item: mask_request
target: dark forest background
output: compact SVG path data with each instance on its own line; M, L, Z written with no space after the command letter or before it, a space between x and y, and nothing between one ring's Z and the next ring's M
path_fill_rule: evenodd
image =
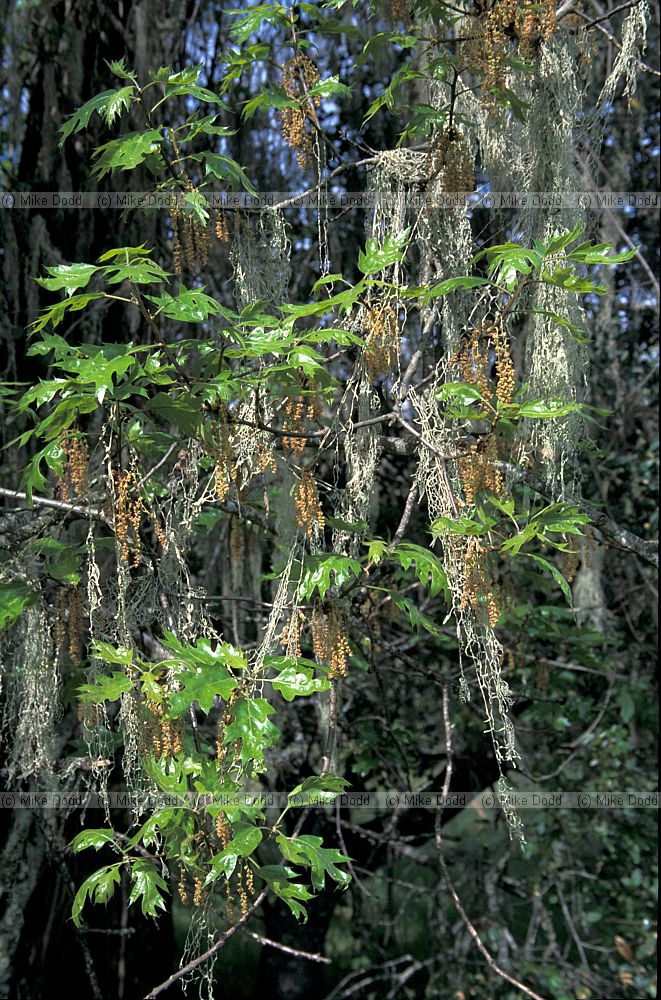
M656 817L652 810L541 810L526 814L526 850L511 841L502 818L470 808L444 813L447 860L460 898L498 963L553 998L638 998L655 996ZM246 934L233 937L217 966L217 996L230 1000L452 997L507 1000L519 994L488 970L453 907L433 861L433 813L415 809L393 814L322 814L314 821L328 837L341 836L355 875L346 894L329 887L309 909L308 922L300 926L278 902L268 903L252 925L255 932L332 959L331 965L300 962ZM575 620L550 581L507 623L506 646L524 777L541 789L650 791L656 787L656 583L653 570L638 557L611 544L584 552L574 585L593 596ZM102 139L100 118L60 149L56 135L64 120L87 99L112 85L106 61L124 56L142 78L154 67L203 63L202 81L213 90L219 83L231 20L219 5L205 0L118 0L104 5L86 0L1 2L0 189L12 192L113 189L114 179L90 180L90 152ZM91 996L90 963L103 997L138 998L178 963L191 912L176 904L156 922L142 918L119 893L107 907L95 907L86 931L77 932L69 919L72 893L95 861L71 857L65 846L80 828L79 814L64 823L47 811L0 811L0 996L31 1000L62 990L71 1000ZM591 439L582 456L584 497L645 539L657 534L658 208L593 212L590 237L640 249L637 257L606 274L608 293L592 310L590 404L610 412L591 425ZM403 640L385 631L384 653L356 683L341 723L348 777L356 787L407 787L412 774L437 788L444 761L438 742L441 662L454 684L456 648L423 632ZM48 264L94 260L109 246L146 244L168 255L168 220L164 213L0 209L0 344L4 382L29 383L45 374L38 358L26 356L26 328L50 297L32 281ZM362 128L364 109L405 58L389 49L355 67L359 44L341 35L316 39L315 57L325 76L352 69L353 95L322 123L334 149L329 166L356 158L356 137L374 150L394 148L401 126L397 113L376 115ZM658 191L658 75L641 71L635 100L614 99L588 186L611 191ZM253 69L234 84L228 96L229 154L249 166L257 189L283 191L306 186L272 116L260 110L248 129L241 126L240 106L264 86L263 70ZM499 775L479 707L460 704L453 692L456 761L452 787L464 791L487 790ZM588 91L595 98L614 58L625 12L612 0L579 4L607 30L596 31ZM332 269L354 277L356 248L364 242L364 214L350 210L330 222ZM388 481L382 484L378 522L383 537L394 528L404 499L403 457L391 456ZM316 275L315 223L290 217L308 236L293 246L293 302ZM114 340L121 313L102 301L80 320L80 337ZM28 531L17 504L8 499L0 513L0 559ZM207 275L209 293L229 303L230 264L221 246L214 247ZM17 490L25 454L12 447L0 452L0 484ZM289 721L291 741L309 741L316 720L301 712ZM59 723L63 757L71 753L76 714L67 713ZM343 13L365 32L376 33L378 21L367 21L368 3ZM655 5L646 60L657 67L659 8ZM6 443L22 431L2 399ZM146 191L152 180L137 170L126 187ZM358 171L341 176L346 191L363 187ZM488 235L490 219L486 211L477 226ZM87 825L102 825L102 817L87 813ZM280 763L296 772L296 754Z

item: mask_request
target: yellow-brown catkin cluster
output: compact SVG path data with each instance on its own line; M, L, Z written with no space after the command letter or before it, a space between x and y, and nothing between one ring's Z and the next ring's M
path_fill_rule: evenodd
M239 899L241 917L243 917L247 914L249 907L249 903L248 896L245 884L245 879L244 866L240 865L237 869L237 888Z
M225 883L226 895L226 914L229 924L234 924L234 911L233 904L234 900L230 881L228 878Z
M183 906L189 905L190 901L190 895L189 895L186 877L186 872L184 866L179 866L179 877L177 889L179 898Z
M463 611L470 606L475 612L484 605L489 624L492 628L496 626L500 615L500 609L499 596L494 582L490 578L486 564L485 553L477 538L469 538L464 568L465 574L464 586L460 606Z
M228 223L226 213L221 210L216 215L214 221L214 233L217 240L221 243L225 244L229 242L230 238L229 226Z
M503 89L505 85L505 61L510 41L513 37L514 28L517 18L518 0L481 0L474 3L476 16L468 37L463 45L463 53L470 69L480 74L483 78L483 101L487 104L492 102L491 88Z
M511 403L516 387L516 373L509 342L502 320L500 318L495 321L476 325L464 340L459 354L456 359L459 363L462 381L477 387L486 402L491 404L493 393L489 375L491 349L495 356L496 385L495 390L496 399L504 405Z
M280 643L285 649L287 656L301 657L301 633L306 621L304 613L299 609L293 609L288 621L285 625L280 636Z
M429 156L429 171L430 177L438 177L443 191L449 194L472 192L475 188L475 172L474 161L467 142L462 133L452 125L437 135L432 144Z
M115 517L114 522L115 534L119 548L120 560L128 565L130 556L132 565L138 565L140 554L140 540L139 531L143 510L143 504L138 492L138 485L135 473L130 469L123 472L115 472L114 477L116 494L115 499ZM131 553L129 545L130 528L134 536L134 546Z
M328 665L330 679L338 679L348 674L347 664L348 658L351 654L351 648L346 635L346 630L340 611L333 602L326 602L321 605L315 605L313 612L311 626L313 651L319 661Z
M365 335L365 357L369 378L373 382L382 376L391 373L398 363L400 348L399 327L397 313L393 307L388 305L375 305L367 309L364 315L363 324Z
M210 227L206 225L195 215L185 211L176 203L171 210L171 215L173 234L173 267L177 276L181 277L184 264L191 270L198 270L207 265L211 241Z
M473 445L459 460L459 469L464 491L465 500L468 505L474 505L478 492L486 490L501 498L506 494L504 479L497 465L498 459L498 441L496 435L492 433L486 439L478 445Z
M516 373L514 363L511 355L509 341L502 322L498 322L490 328L490 335L494 348L496 360L496 376L497 380L496 393L497 400L504 405L509 405L512 401L516 387Z
M394 24L401 24L407 27L411 22L412 13L410 0L390 0L389 7L390 20Z
M580 560L580 551L575 538L566 532L563 536L563 543L568 547L560 553L559 566L560 571L567 581L567 582L572 583L576 576Z
M271 442L259 441L255 450L255 458L256 468L263 474L269 471L275 475L277 472L277 465Z
M302 371L298 371L298 376L300 383L300 392L295 392L286 397L284 403L285 417L283 423L283 447L300 457L305 449L307 441L306 437L299 436L309 434L309 424L320 421L322 414L322 402L315 382Z
M236 690L231 692L230 696L225 706L222 714L219 720L216 735L216 758L218 770L222 769L225 762L227 752L227 748L224 744L224 740L225 730L231 719L232 713L232 708L237 696Z
M71 661L76 667L82 663L82 654L84 623L83 591L81 586L78 584L67 587L68 605L68 650Z
M200 269L207 264L211 242L211 226L190 210L186 211L177 201L171 210L171 217L173 233L173 264L176 275L181 278L184 262L190 270ZM174 129L169 129L168 136L174 151L181 181L187 194L197 194L197 189L185 169Z
M533 55L538 44L549 40L554 32L556 25L556 7L555 0L524 0L523 6L519 8L519 14L517 26L517 33L519 41L519 52L522 58L527 59Z
M254 895L255 891L253 871L251 866L248 861L244 861L244 865L243 870L246 889L250 895Z
M468 337L464 339L458 358L462 382L473 385L478 389L485 400L489 401L491 394L491 389L489 377L489 338L482 326L478 324L471 331Z
M87 499L88 491L88 467L89 459L86 441L83 436L73 431L64 431L59 440L64 456L62 475L56 477L59 490L59 495L62 500L69 500L72 495L81 501Z
M170 720L166 718L164 705L160 703L149 702L147 706L147 716L145 721L142 751L152 755L157 759L164 758L168 759L183 751L183 728L181 720Z
M317 96L309 97L308 92L319 82L319 74L315 65L308 56L300 53L291 58L287 64L283 65L283 88L287 97L297 101L297 105L284 108L281 113L283 138L289 146L297 151L297 161L302 170L306 169L313 150L312 135L318 124L316 109L321 104L321 98Z
M216 835L222 846L223 850L226 848L231 838L231 828L226 818L222 812L218 812L215 819L215 829Z
M322 532L326 524L316 484L312 472L308 469L301 469L301 478L296 490L295 499L296 518L299 526L305 527L307 536L312 539L316 527Z
M556 27L555 0L474 0L475 19L471 27L469 36L463 44L463 53L469 68L483 76L483 102L488 106L493 104L492 88L503 90L506 82L506 62L511 44L517 40L520 57L528 59L534 54L537 46L551 37Z
M204 879L200 876L196 876L194 879L193 888L193 904L196 908L202 906L206 897L206 892L204 883Z
M165 529L154 510L150 510L149 515L154 531L157 540L162 549L165 550L168 548L168 540Z
M218 434L219 442L214 473L216 497L223 502L229 493L231 482L236 481L237 471L234 448L231 441L226 411L222 409L218 425Z
M496 399L503 404L511 403L516 387L516 376L508 339L500 319L495 322L476 325L464 340L457 359L462 381L474 386L479 390L487 406L491 408L494 392L489 375L491 349L495 355L496 382L495 391ZM493 430L490 434L478 444L472 446L459 460L459 469L463 485L466 502L472 506L479 491L487 490L502 498L506 493L504 480L499 468L498 438Z

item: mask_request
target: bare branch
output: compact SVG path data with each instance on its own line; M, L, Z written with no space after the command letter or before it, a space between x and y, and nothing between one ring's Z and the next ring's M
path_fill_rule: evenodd
M311 961L330 965L332 960L318 953L311 953L301 950L293 948L280 942L275 941L253 931L246 931L247 934L262 945L269 946L288 954Z
M151 992L146 995L145 1000L151 1000L165 991L189 973L193 971L220 951L227 941L238 931L243 927L256 911L260 908L267 896L268 891L265 887L259 894L248 909L239 919L220 935L217 941L208 949L196 958L179 969L166 980L154 988Z
M100 521L111 527L112 523L103 511L97 508L84 506L38 496L33 494L31 500L32 505L53 509L65 513L74 514L78 516ZM0 495L15 500L28 501L27 493L0 487Z

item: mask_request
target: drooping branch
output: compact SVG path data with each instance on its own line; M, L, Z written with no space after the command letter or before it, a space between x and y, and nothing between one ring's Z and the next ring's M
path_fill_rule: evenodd
M264 902L268 894L268 889L264 888L258 895L242 917L221 934L218 939L209 949L181 968L147 994L145 1000L151 1000L166 990L175 983L213 957L238 930L243 927ZM337 686L333 684L329 692L329 714L325 748L320 775L326 775L330 769L337 723ZM301 813L290 839L297 838L311 810L309 806ZM300 953L302 957L318 961L326 961L320 956L315 956L305 953ZM277 943L270 941L264 942L277 947Z
M622 549L633 552L650 564L659 567L658 541L643 539L621 526L608 515L587 501L565 493L561 495L549 490L543 479L533 472L506 462L499 462L498 466L516 479L525 483L542 496L549 497L555 502L566 502L578 506L590 519L593 526Z

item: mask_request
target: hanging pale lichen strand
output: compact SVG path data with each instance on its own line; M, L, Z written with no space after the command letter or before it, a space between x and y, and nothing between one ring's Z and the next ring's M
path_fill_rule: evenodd
M12 670L7 683L0 730L4 735L11 734L7 749L7 768L10 781L37 776L45 786L57 757L55 746L55 728L61 714L60 696L61 680L50 632L46 610L40 600L36 605L24 611L12 637Z
M480 445L461 451L464 429L458 421L449 420L438 400L444 387L459 380L473 385L489 400L494 390L490 380L491 354L495 357L496 395L504 402L511 402L516 380L507 331L497 318L498 302L495 294L481 296L476 306L475 298L463 288L437 303L421 309L418 351L421 360L430 348L444 359L436 364L435 377L426 389L407 393L421 429L415 480L419 496L426 501L430 519L443 548L443 561L450 593L451 611L456 623L460 664L460 694L465 701L470 698L469 678L464 670L468 664L473 670L483 699L486 721L500 773L499 792L511 833L521 839L521 822L507 799L508 786L503 769L515 767L519 757L510 715L512 696L502 671L503 649L494 631L500 615L500 593L482 540L451 531L449 525L475 503L477 492L486 489L501 497L504 492L496 434L490 433ZM420 284L470 274L474 252L471 226L463 196L476 185L473 165L476 136L465 137L455 125L440 129L432 141L425 168L429 204L413 223ZM440 111L453 103L457 85L431 83L428 101ZM406 180L413 183L416 174L410 163ZM473 97L463 97L462 107L470 105ZM470 95L470 89L460 88L461 92Z
M469 683L464 671L465 659L470 663L475 673L484 703L488 730L492 737L495 755L499 766L515 766L519 755L516 748L514 731L509 715L512 697L502 672L502 649L494 630L499 615L497 591L490 575L485 555L477 539L447 531L439 532L443 548L443 561L451 596L451 610L456 622L460 656L461 677L460 692L465 701L470 698ZM426 395L411 394L425 444L420 446L416 481L420 495L425 498L432 523L443 519L449 523L456 517L459 502L464 508L468 503L458 460L439 457L456 454L456 436L438 406L435 397L447 380L447 369L441 369L435 383ZM510 817L514 830L519 831L519 824L513 812Z
M575 136L581 101L575 42L564 33L540 48L529 93L530 110L525 152L527 165L526 190L560 195L560 208L551 216L543 206L534 206L531 198L522 214L521 225L525 239L531 243L536 238L544 242L560 231L586 222L581 206L579 177L575 160ZM587 350L569 330L553 319L555 315L579 328L584 328L585 316L578 295L546 284L538 284L530 295L524 297L527 314L525 336L531 398L559 399L569 403L582 401L587 383ZM579 443L585 433L584 420L578 411L565 417L547 421L528 421L523 431L542 467L549 485L555 488L576 488L578 472L576 456Z

